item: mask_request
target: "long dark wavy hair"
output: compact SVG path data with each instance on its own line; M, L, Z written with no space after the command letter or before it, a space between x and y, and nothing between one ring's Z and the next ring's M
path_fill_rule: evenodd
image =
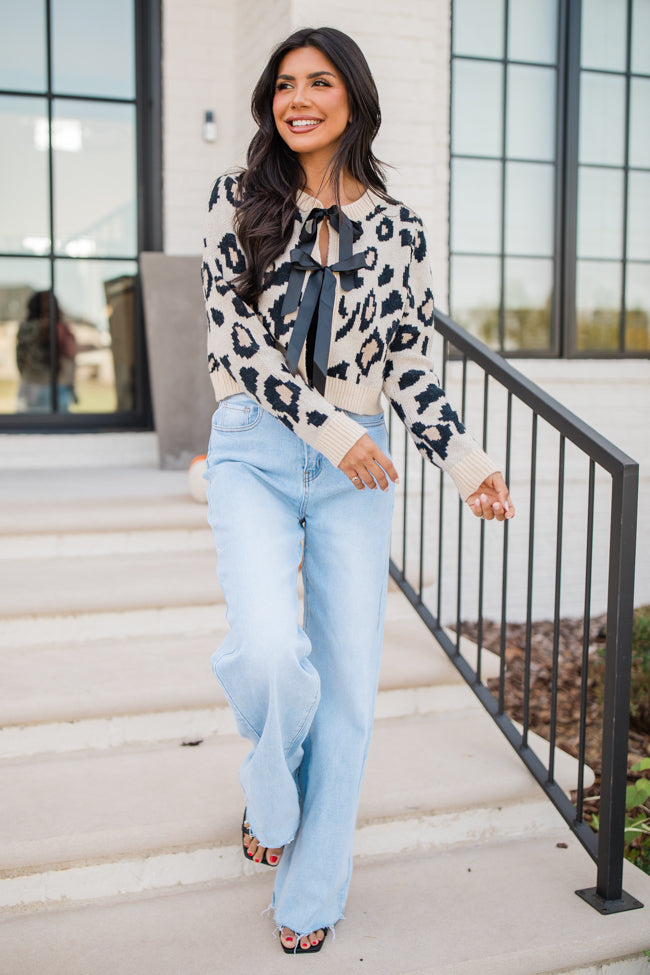
M252 115L259 128L248 147L247 166L239 178L240 203L236 217L236 230L246 258L247 269L234 280L237 291L244 300L254 305L264 286L265 273L289 243L296 214L296 196L305 186L305 174L296 155L278 134L273 114L273 102L280 63L289 52L302 47L315 47L329 59L342 77L347 91L351 120L341 139L331 162L328 175L336 201L340 205L339 189L341 176L347 172L361 185L374 191L383 199L393 202L387 193L382 165L372 151L372 143L380 127L381 117L377 89L366 59L357 44L346 34L334 28L302 29L292 34L274 50L253 92L251 103Z

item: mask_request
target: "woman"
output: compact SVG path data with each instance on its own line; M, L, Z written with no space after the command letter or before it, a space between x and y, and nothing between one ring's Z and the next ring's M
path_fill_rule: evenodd
M238 177L219 178L211 195L205 243L203 274L208 323L208 361L218 405L213 420L207 467L209 516L216 540L219 576L227 603L230 632L213 658L213 668L234 710L240 732L254 744L239 773L247 802L242 827L244 856L277 868L272 906L285 952L319 951L327 932L342 916L350 880L355 819L372 724L382 642L395 468L389 456L380 396L384 392L426 457L449 472L476 516L501 520L515 513L502 477L458 421L425 357L433 326L433 297L422 223L413 212L390 198L371 146L381 121L375 85L360 49L337 29L325 28L296 32L275 50L255 89L251 106L258 130L248 150L248 168ZM305 606L301 626L296 583L301 557Z

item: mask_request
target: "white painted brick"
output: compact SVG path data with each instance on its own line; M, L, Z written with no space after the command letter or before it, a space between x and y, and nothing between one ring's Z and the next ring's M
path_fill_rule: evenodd
M163 126L164 246L167 253L196 254L200 253L204 216L211 185L218 174L233 165L236 110L231 89L235 87L234 59L231 40L234 33L235 17L233 5L223 0L166 0L163 4ZM206 144L202 137L203 112L211 109L215 114L218 135L216 144Z

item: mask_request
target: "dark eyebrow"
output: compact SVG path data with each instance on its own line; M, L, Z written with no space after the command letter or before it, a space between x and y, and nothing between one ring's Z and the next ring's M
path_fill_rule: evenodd
M333 73L326 70L311 73L307 75L307 79L311 80L324 75L328 75L334 78L336 77ZM278 79L294 81L296 77L288 74L279 74Z

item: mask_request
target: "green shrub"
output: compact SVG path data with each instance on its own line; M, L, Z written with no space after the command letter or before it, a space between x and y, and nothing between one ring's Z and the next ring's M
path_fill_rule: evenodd
M631 662L630 712L630 728L642 734L650 734L650 606L643 606L635 609L633 619ZM593 666L593 688L598 700L602 703L604 695L605 657L605 646L599 649L598 657ZM601 634L605 637L605 629Z
M635 610L633 623L630 721L633 728L644 734L650 733L650 606L643 606Z
M641 775L650 769L650 758L644 758L630 768L630 772L640 775L635 782L626 788L626 811L624 841L625 841L624 854L625 858L650 875L650 779ZM596 813L592 818L592 826L597 830L599 826L599 817Z

